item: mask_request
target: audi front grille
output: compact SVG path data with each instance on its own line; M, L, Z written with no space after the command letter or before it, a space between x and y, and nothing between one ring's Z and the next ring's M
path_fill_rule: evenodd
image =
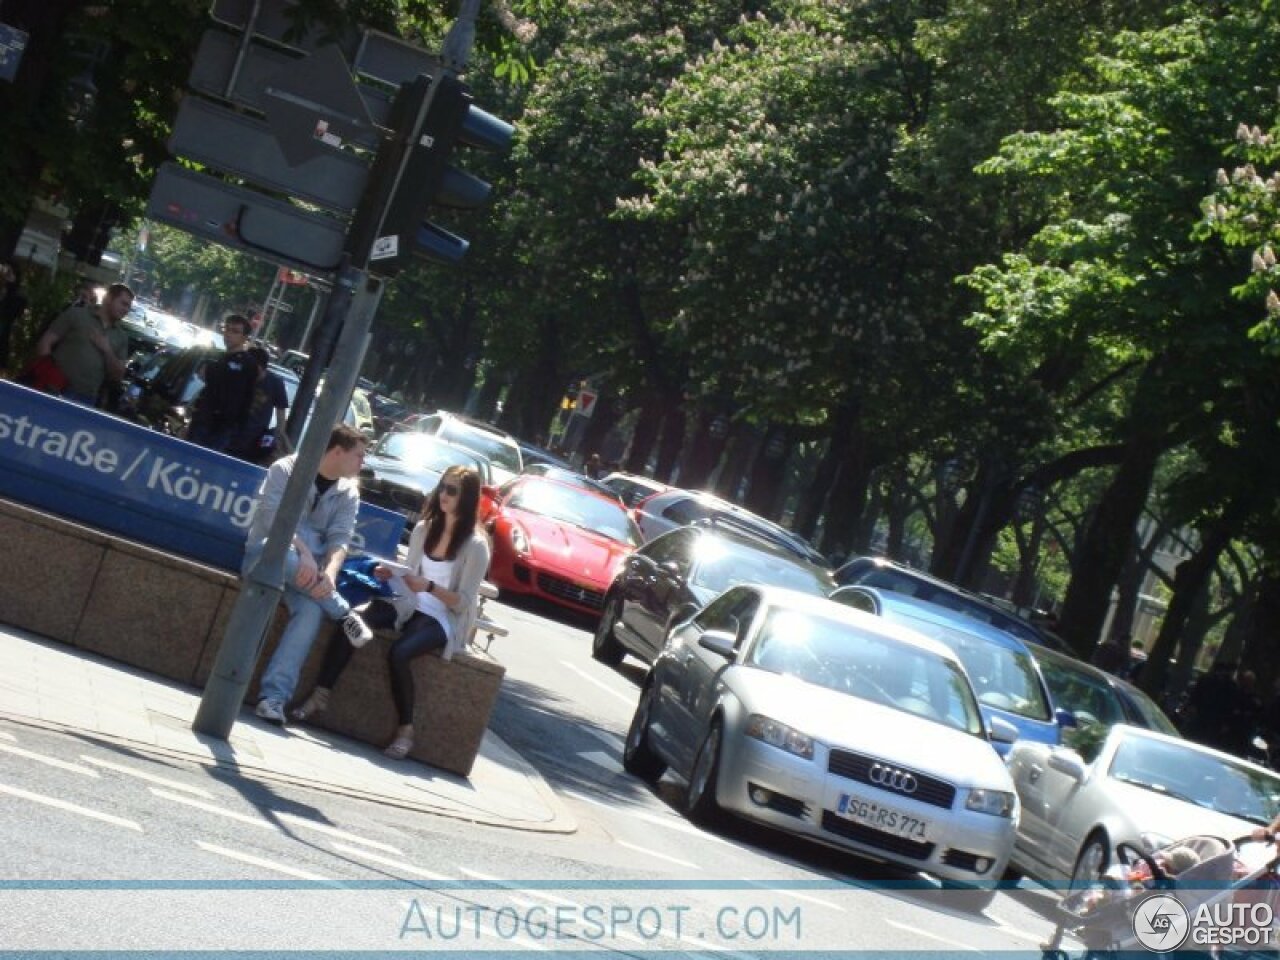
M544 592L560 599L597 610L603 607L604 592L576 584L566 579L542 572L537 575L537 586Z
M956 792L955 786L940 779L880 759L842 750L831 750L828 767L830 773L865 784L873 788L893 795L904 796L929 804L948 809L953 805ZM916 786L914 791L895 789L892 785L879 783L872 777L872 768L877 765L914 778Z
M916 841L882 831L845 819L828 810L824 810L822 816L822 826L826 830L861 844L894 853L907 858L924 861L928 859L934 851L935 843Z

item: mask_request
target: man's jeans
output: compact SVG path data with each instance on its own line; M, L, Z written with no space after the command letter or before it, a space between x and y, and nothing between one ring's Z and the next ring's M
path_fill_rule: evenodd
M292 699L302 669L323 619L340 620L352 611L346 600L336 591L323 601L317 601L293 584L300 562L296 547L290 546L285 562L283 599L291 615L274 653L262 676L258 698L286 704ZM257 560L265 545L265 541L247 546L241 572L246 573Z

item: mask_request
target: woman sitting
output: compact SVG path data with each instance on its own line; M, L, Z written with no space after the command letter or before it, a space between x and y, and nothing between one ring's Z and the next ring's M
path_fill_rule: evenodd
M391 685L399 726L384 755L396 760L406 757L413 747L415 693L411 661L437 649L446 661L465 646L473 630L478 611L479 589L489 565L489 543L476 524L481 481L475 469L451 466L424 503L421 519L411 533L406 564L412 572L402 576L408 592L389 601L374 600L365 619L373 627L396 626L401 632L388 651ZM304 720L327 707L332 688L355 650L345 636L332 636L315 688L304 703L290 714L296 720ZM395 575L391 569L381 564L373 570L376 577L387 581Z

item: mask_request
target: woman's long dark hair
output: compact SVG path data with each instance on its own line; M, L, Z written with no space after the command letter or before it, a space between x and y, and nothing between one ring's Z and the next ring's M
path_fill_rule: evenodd
M461 545L471 539L476 526L481 483L478 472L472 468L453 466L446 470L435 490L427 497L423 511L423 522L427 526L423 547L425 553L430 555L444 533L445 516L440 507L440 487L452 479L460 489L453 535L445 559L454 560Z

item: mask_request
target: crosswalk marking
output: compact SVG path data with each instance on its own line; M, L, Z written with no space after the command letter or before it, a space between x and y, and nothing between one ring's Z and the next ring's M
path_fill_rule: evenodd
M55 758L19 747L0 744L0 751L19 756L53 767L97 779L100 775L94 770L80 765Z
M331 879L326 877L315 874L271 860L228 848L201 841L194 841L197 847L211 853L244 863L276 871L283 874L304 880L323 881Z
M623 848L648 855L671 863L680 866L696 870L701 870L701 867L694 863L666 854L662 853L617 839L615 839L615 843Z
M152 783L211 799L213 795L201 788L172 780L130 767L87 755L81 755L80 759L86 763Z
M426 870L415 865L376 854L365 849L338 842L331 842L332 846L340 852L383 866L427 879L439 881L447 881L453 878Z
M280 824L272 821L273 817L285 824L353 842L394 854L402 854L401 850L391 845L368 839L335 827L315 822L289 812L266 809L255 815L238 812L152 787L150 791L155 796L254 826L283 833L284 829Z
M137 822L105 813L55 798L0 784L0 793L28 800L40 804L137 831L142 833L142 827Z

